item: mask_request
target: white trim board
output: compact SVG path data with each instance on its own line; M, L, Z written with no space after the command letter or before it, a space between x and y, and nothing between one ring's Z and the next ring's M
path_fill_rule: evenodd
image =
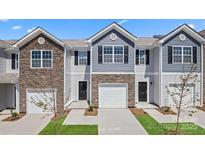
M95 34L95 35L90 38L89 39L87 42L91 42L99 37L105 33L112 29L115 29L121 31L123 33L131 39L135 41L139 38L137 38L135 37L129 33L116 23L112 23L112 24L105 28L99 32Z
M160 40L159 39L159 43L163 43L171 37L173 36L182 30L183 30L193 37L200 42L205 42L205 39L197 33L191 28L187 25L185 24L177 28L172 32L171 33Z
M41 28L39 27L37 28L28 34L26 35L15 43L13 46L14 47L20 47L27 43L29 41L36 37L38 35L42 33L43 34L51 39L61 46L65 47L64 46L64 43L55 37L44 30Z

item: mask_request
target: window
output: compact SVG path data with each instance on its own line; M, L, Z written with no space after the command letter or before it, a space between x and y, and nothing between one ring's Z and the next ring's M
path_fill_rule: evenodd
M182 47L173 47L173 62L176 63L181 63L182 61Z
M145 50L139 50L139 64L143 64L141 65L145 64Z
M113 47L111 46L104 46L104 63L112 63L113 55Z
M30 68L51 68L52 66L52 61L53 57L52 55L52 51L48 50L34 50L32 51L31 60L31 64L32 62L31 66L33 66Z
M78 52L78 56L79 60L78 58L79 64L80 65L87 65L87 52L85 51L80 51Z
M114 46L114 62L117 63L123 63L123 46Z
M50 51L42 51L43 59L42 57L43 61L43 67L49 68L52 67L52 52Z
M104 63L123 63L124 60L123 56L124 58L124 47L122 46L104 46L103 51L103 59Z
M13 53L12 55L11 53L11 69L13 70L18 69L19 62L18 58L18 54Z
M178 64L183 63L192 63L192 47L188 47L184 46L185 47L180 46L182 47L178 46L174 46L176 47L173 47L173 63L180 63Z
M183 63L191 63L192 61L192 48L190 47L183 47Z

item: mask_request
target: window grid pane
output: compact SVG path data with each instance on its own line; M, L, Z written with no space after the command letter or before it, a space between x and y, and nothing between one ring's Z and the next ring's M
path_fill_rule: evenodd
M81 51L78 53L79 59L79 65L87 65L87 52L85 51Z
M31 64L33 68L42 68L40 67L44 68L48 68L52 67L52 51L46 50L44 51L38 50L34 51L32 51L32 55L31 59L32 58L31 60L32 64Z
M182 47L173 47L173 62L176 63L182 63Z
M139 56L139 64L145 64L145 50L140 50L139 53L140 53Z
M192 52L191 47L183 47L183 62L186 63L191 63L192 59Z
M113 57L112 59L113 55L113 50L112 46L104 46L104 52L103 50L104 54L104 62L107 63L112 63L113 59L112 61Z
M121 46L114 46L114 62L118 63L122 63L123 61L123 47Z

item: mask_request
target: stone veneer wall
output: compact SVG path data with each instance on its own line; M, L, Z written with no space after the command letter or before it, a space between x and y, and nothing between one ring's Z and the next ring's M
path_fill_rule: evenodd
M20 58L19 79L19 86L20 108L20 112L26 112L26 90L30 88L33 89L37 89L54 88L57 90L57 103L56 101L57 108L57 112L61 114L64 110L64 48L59 45L47 37L42 34L40 34L32 40L30 41L20 48ZM53 50L53 68L49 69L31 69L30 66L30 51L33 50L37 50L40 49ZM42 46L37 41L39 37L43 37L45 38L45 42Z
M134 107L135 105L135 75L133 74L92 74L92 90L91 88L92 96L92 104L94 107L98 107L99 104L98 91L99 86L98 88L99 83L128 83L128 107Z

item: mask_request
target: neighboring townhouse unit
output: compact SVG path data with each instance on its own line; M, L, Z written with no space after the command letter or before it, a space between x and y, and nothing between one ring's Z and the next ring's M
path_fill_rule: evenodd
M36 113L44 112L43 110L31 102L31 98L44 95L54 95L56 109L60 114L71 103L82 101L86 101L93 106L100 108L123 108L134 107L138 104L143 104L153 103L159 106L169 106L174 105L173 101L168 94L166 90L167 87L174 87L179 84L179 77L181 74L188 73L193 64L197 67L195 72L198 76L198 81L196 85L190 84L191 88L191 94L186 96L186 100L192 105L199 106L203 106L203 64L203 44L205 39L190 27L185 24L177 28L165 36L143 37L136 37L116 23L112 23L91 37L85 40L61 40L41 28L37 28L19 40L12 43L4 41L0 41L0 91L5 94L0 96L0 110L13 107L19 112ZM195 97L199 97L199 102Z

